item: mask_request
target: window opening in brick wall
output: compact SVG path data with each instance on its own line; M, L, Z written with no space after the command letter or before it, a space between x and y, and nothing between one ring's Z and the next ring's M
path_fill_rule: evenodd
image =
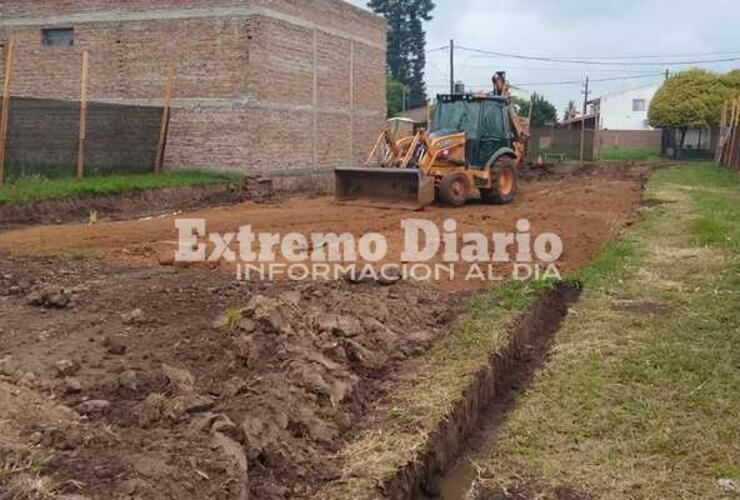
M42 40L42 45L46 47L59 46L74 46L74 28L49 28L41 30Z

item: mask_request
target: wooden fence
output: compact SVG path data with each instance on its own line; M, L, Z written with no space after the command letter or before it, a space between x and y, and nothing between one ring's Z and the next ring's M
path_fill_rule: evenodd
M740 96L725 102L722 113L720 138L716 153L716 161L720 164L731 168L740 169Z

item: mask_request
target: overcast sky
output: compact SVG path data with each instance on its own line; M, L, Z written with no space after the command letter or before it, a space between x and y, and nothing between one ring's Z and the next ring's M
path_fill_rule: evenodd
M438 0L433 19L427 26L427 49L433 49L447 45L452 37L459 46L509 53L561 58L608 58L613 63L615 57L640 56L636 59L618 59L624 63L643 63L717 59L737 57L736 61L695 65L722 72L740 67L740 30L737 25L740 14L740 0L591 0L587 2L578 0ZM506 70L512 83L543 94L556 105L560 114L570 99L582 103L581 84L543 85L539 83L581 80L588 76L592 79L641 76L641 78L618 81L592 82L593 97L611 91L662 82L666 66L631 65L627 66L595 65L492 57L461 50L456 53L456 79L464 81L471 89L487 88L493 71ZM445 50L428 54L426 77L430 95L449 91L449 54ZM677 71L691 66L670 65L669 69ZM356 5L365 7L366 0L350 0Z

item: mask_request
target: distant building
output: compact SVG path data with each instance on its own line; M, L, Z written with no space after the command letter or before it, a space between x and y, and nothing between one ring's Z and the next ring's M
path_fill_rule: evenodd
M593 114L598 116L598 128L602 130L653 130L649 123L648 116L648 110L655 93L659 90L659 85L650 85L627 90L611 92L591 101L590 106Z
M580 129L584 122L586 130L597 130L594 145L597 153L610 148L630 148L649 149L657 151L670 149L674 139L669 137L663 137L662 131L652 128L649 122L648 113L651 102L661 85L647 85L630 89L611 92L589 101L586 115L578 115L559 123L561 128ZM699 151L712 151L716 141L716 132L708 128L695 128L687 132L683 148Z

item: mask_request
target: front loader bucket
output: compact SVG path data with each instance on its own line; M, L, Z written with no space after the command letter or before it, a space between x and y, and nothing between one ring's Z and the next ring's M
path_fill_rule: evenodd
M397 207L402 208L407 207L417 210L433 203L435 196L435 187L434 178L426 175L423 171L413 168L378 168L339 168L335 170L335 198L339 201L354 202L366 205L393 208Z

